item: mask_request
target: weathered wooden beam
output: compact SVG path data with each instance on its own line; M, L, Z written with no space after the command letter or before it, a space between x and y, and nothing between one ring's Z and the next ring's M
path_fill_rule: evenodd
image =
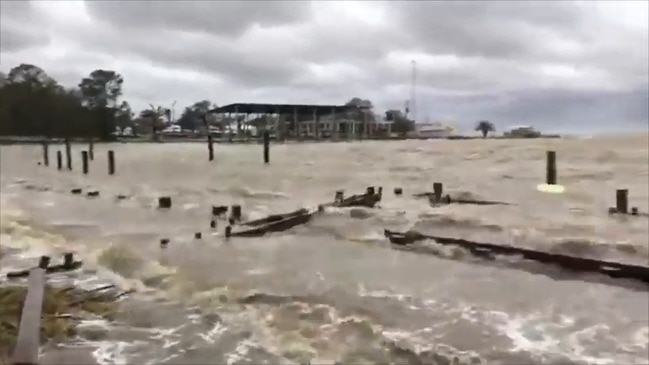
M43 302L46 279L45 278L45 270L40 268L35 268L30 271L28 283L28 288L23 306L18 335L11 361L11 365L37 365L39 353L40 341L41 314Z
M402 246L408 245L420 240L433 239L437 244L458 246L468 250L475 256L490 257L490 254L496 255L521 256L526 259L547 264L553 264L573 271L592 272L600 273L615 278L623 278L639 280L649 284L649 267L637 265L578 257L562 254L551 253L518 247L475 242L463 239L426 235L413 231L403 233L384 230L384 235L394 244Z

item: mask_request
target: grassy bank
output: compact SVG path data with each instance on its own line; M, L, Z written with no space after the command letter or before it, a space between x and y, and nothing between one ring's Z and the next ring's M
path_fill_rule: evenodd
M74 288L58 288L46 287L43 302L41 326L41 345L51 341L60 342L76 335L76 327L80 319L97 316L109 320L113 319L117 309L116 296L114 291L86 291ZM27 290L25 286L12 285L0 287L0 365L7 364L17 338L22 308Z

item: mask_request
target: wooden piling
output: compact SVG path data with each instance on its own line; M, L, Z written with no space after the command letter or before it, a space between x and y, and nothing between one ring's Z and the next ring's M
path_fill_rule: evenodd
M115 165L114 152L113 150L109 150L108 153L108 171L109 175L114 175L115 171Z
M214 159L213 140L212 134L208 132L207 140L208 142L208 159L209 161L213 161Z
M89 158L92 162L94 159L94 141L92 137L90 137L89 142L88 153L89 151Z
M547 151L546 156L546 184L551 185L557 185L556 157L556 151Z
M73 253L65 253L63 256L64 260L63 265L64 268L70 268L74 266L74 257Z
M66 138L65 141L66 161L67 168L71 171L72 169L72 162L71 151L71 147L69 139Z
M334 202L342 202L344 199L344 192L343 190L339 190L335 192L335 195Z
M443 184L440 182L434 182L433 185L433 196L436 202L442 201L441 200L443 193Z
M160 240L160 246L163 248L167 247L168 244L170 240L166 238L164 238Z
M35 268L30 270L28 282L28 290L23 305L18 334L12 357L10 363L16 365L25 364L34 365L38 364L38 360L40 344L40 337L41 317L45 287L46 279L45 274L45 270L41 268Z
M42 269L47 269L50 263L50 257L45 255L40 257L38 267Z
M212 216L220 216L228 212L228 207L226 206L212 206L212 213L211 211Z
M242 212L241 207L240 205L235 205L231 206L231 219L233 219L235 221L240 221L241 219Z
M62 170L62 151L58 150L57 153L57 168L58 170Z
M167 209L171 208L172 204L172 202L171 197L159 197L158 200L158 207L162 209Z
M628 213L628 189L619 189L617 190L616 191L616 209L617 213L626 214Z
M263 134L263 154L264 162L265 164L269 164L269 151L270 135L268 130L265 130Z
M45 166L49 166L49 145L48 141L44 141L42 146L43 148L43 162Z
M84 174L88 174L88 166L89 168L88 161L88 151L82 151L82 169Z

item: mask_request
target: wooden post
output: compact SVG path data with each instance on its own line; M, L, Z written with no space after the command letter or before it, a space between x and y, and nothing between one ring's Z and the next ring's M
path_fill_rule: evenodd
M68 170L72 171L72 164L71 151L71 147L69 139L66 138L65 141L66 161L67 166Z
M294 137L296 137L299 135L298 122L298 117L297 108L294 108L293 111L293 127Z
M443 192L443 184L440 182L434 182L433 185L433 195L436 202L439 202L441 199Z
M115 165L114 152L113 150L109 150L108 153L108 171L109 175L114 175L115 171Z
M43 162L45 166L49 166L49 145L48 141L44 141L43 144Z
M242 212L241 207L240 205L235 205L231 206L231 217L229 217L235 221L240 221L241 219Z
M554 185L557 183L556 160L556 155L555 151L547 151L546 158L546 184L550 185Z
M214 157L213 148L213 139L207 119L206 115L203 115L202 118L207 131L208 152L208 159L209 161L213 161Z
M213 161L214 159L213 140L212 134L208 132L208 159L209 161Z
M313 115L312 117L314 125L314 139L319 139L320 132L319 125L318 116L315 108L313 111Z
M265 164L269 164L269 146L270 138L269 131L265 130L263 134L263 154L264 162Z
M158 200L158 208L163 209L167 209L171 208L172 204L172 202L171 197L159 197Z
M72 268L74 265L74 257L73 253L65 253L63 256L64 260L63 267L66 268Z
M364 139L370 138L369 137L369 127L368 123L367 114L363 109L363 135Z
M628 213L628 189L619 189L617 190L616 191L616 209L617 213L626 214Z
M241 122L239 116L239 109L237 105L235 108L235 117L237 129L237 135L236 133L237 139L239 139L241 138Z
M338 140L340 131L339 128L339 123L337 119L336 114L335 107L332 107L331 111L332 117L332 128L331 133L333 141L334 140Z
M88 174L88 151L82 151L82 169L84 174Z
M38 267L42 269L47 269L49 266L51 258L48 256L45 255L40 257Z
M94 159L94 142L92 137L90 137L89 142L89 146L88 150L89 154L89 158L92 162Z
M59 149L57 152L57 169L60 170L62 169L62 153Z
M46 279L45 274L45 270L40 268L35 268L30 270L28 282L28 288L23 305L18 335L12 358L10 363L16 365L34 365L38 364L40 341L41 316Z

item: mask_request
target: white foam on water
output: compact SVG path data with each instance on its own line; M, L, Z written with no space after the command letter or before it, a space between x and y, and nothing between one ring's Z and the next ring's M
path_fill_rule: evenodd
M94 358L99 365L128 365L128 358L125 351L129 348L143 343L140 341L129 342L121 341L99 341L97 342L89 342L97 349L92 352Z
M619 363L635 363L639 360L632 355L617 353L607 353L600 350L596 351L597 355L593 354L594 350L584 346L582 341L592 338L595 333L599 331L610 332L609 327L601 323L573 333L563 338L553 338L552 329L567 329L575 323L574 319L565 316L561 319L561 323L549 323L540 312L526 316L512 315L503 312L491 311L488 317L488 322L511 339L513 343L512 351L522 350L536 355L540 358L549 355L555 355L564 356L573 361L584 362L591 364L603 365Z
M251 348L258 346L258 344L256 341L249 339L244 339L238 343L234 351L226 354L226 364L231 365L245 359L249 352Z
M196 209L201 205L197 203L186 203L182 205L182 209L185 210L189 210Z
M227 326L219 322L215 324L213 328L208 331L204 333L199 334L200 337L206 342L212 344L214 344L221 336L223 334L228 330Z

